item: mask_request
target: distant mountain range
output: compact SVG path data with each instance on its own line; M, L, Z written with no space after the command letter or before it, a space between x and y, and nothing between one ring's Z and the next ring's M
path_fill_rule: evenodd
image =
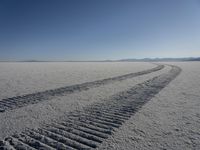
M118 61L123 61L121 62L125 61L128 62L126 61L131 62L157 62L164 61L162 62L171 61L200 61L200 57L194 57L196 58L192 57L187 57L183 58L150 58L136 59L122 59Z
M127 59L113 60L102 60L94 61L96 60L86 61L75 60L71 61L70 60L68 61L55 61L51 60L53 61L37 60L30 60L14 61L1 61L0 59L0 62L171 62L176 61L174 62L181 61L200 61L200 57L187 57L183 58L150 58L134 59L136 58L131 59Z

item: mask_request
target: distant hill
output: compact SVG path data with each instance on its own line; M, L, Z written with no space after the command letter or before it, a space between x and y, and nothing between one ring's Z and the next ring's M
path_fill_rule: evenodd
M134 59L128 59L112 60L87 60L89 61L75 60L62 61L48 60L50 61L42 60L26 60L16 61L12 61L6 60L8 61L0 60L0 62L171 62L176 61L174 62L183 61L200 61L200 57L186 57L184 58L146 58L138 59L132 58Z
M195 57L197 58L191 57L188 57L184 58L150 58L136 59L122 59L118 61L122 61L137 62L157 62L164 61L162 62L171 61L200 61L200 57Z

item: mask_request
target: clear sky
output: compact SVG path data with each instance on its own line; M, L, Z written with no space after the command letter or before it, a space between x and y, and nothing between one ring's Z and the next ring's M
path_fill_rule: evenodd
M27 60L31 59L42 60L97 60L116 59L153 57L187 57L189 56L196 57L200 56L200 0L0 0L0 60Z

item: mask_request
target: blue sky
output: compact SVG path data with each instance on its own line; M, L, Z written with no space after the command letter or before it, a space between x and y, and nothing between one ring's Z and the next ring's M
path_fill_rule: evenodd
M97 60L114 59L154 57L196 57L200 56L200 0L0 0L0 60L27 60L31 59L42 60Z

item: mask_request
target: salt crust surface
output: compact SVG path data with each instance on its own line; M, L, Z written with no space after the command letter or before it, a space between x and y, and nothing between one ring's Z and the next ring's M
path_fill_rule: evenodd
M200 84L200 62L177 62L172 64L178 66L182 68L182 73L150 101L142 107L142 109L133 116L113 135L105 142L99 148L99 150L107 149L109 150L113 149L118 150L124 149L129 150L168 150L166 149L175 150L200 150Z
M45 123L49 123L53 120L60 119L58 118L66 115L71 111L78 110L76 109L81 109L94 102L95 102L107 99L111 96L119 92L124 91L130 88L139 83L141 83L158 75L167 72L171 67L166 67L159 71L144 75L129 79L115 82L111 84L107 84L96 88L92 88L86 91L77 92L63 96L56 97L50 100L41 102L37 104L31 105L17 109L8 111L4 113L0 113L0 138L4 138L9 135L11 135L15 132L20 132L26 128L32 128L37 127ZM142 63L143 66L147 64ZM155 67L154 64L151 68ZM146 68L150 66L148 64Z
M135 63L123 62L26 62L10 63L6 63L2 62L0 65L0 100L6 98L23 95L46 90L51 89L59 88L60 87L83 83L85 82L98 80L102 79L121 75L129 73L136 72L155 67L155 65L148 63L141 63L133 62Z

